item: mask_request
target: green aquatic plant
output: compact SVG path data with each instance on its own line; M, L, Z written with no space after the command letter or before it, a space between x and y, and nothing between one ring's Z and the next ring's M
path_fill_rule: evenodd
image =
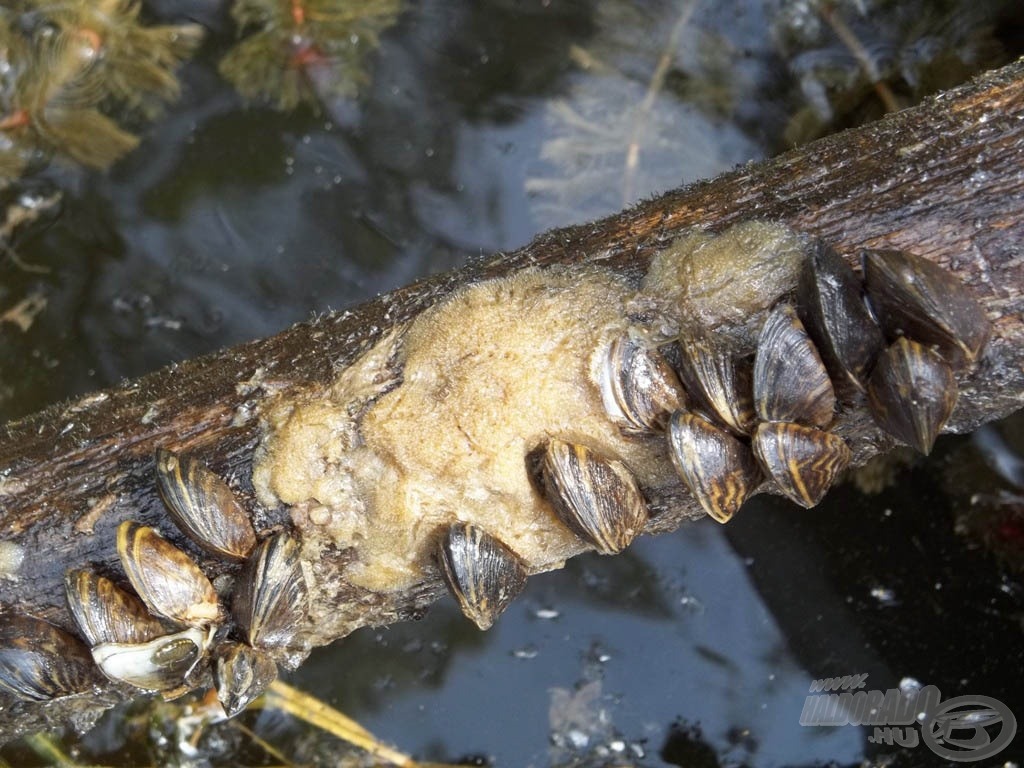
M221 73L247 101L271 104L284 112L302 104L316 106L327 97L353 97L368 82L367 55L378 47L380 33L395 23L402 9L402 0L237 0L232 8L232 14L241 32L251 32L225 55L220 65Z
M31 0L0 16L0 56L4 72L0 79L0 179L9 182L19 176L37 157L63 156L90 168L105 168L138 145L139 138L120 124L120 120L135 115L149 120L157 116L164 105L179 96L180 87L174 71L195 49L202 37L202 29L195 24L152 26L142 24L138 0L79 0L61 3Z

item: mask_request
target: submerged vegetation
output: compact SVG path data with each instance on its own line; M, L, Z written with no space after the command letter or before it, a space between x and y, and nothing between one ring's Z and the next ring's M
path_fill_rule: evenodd
M179 97L181 88L175 70L194 54L204 35L199 24L152 25L144 22L139 0L22 0L0 11L0 184L9 184L27 171L36 170L52 157L63 157L92 169L105 169L139 145L138 128ZM357 4L346 0L236 0L230 10L244 38L223 57L219 70L248 101L270 103L285 111L303 104L314 106L331 97L354 97L368 80L365 57L378 45L380 32L393 24L401 11L402 0L374 0Z
M282 110L291 110L301 104L317 107L322 100L334 97L354 97L369 80L365 57L378 46L380 33L395 23L403 5L402 0L236 0L232 7L232 15L245 37L226 54L220 64L220 71L246 100L271 104Z
M35 163L58 154L90 168L104 168L137 146L139 138L124 125L135 117L151 119L180 93L174 69L193 52L203 35L199 25L147 26L140 19L140 4L134 0L103 0L57 3L40 0L27 0L0 13L0 56L3 78L0 82L0 181L10 182Z

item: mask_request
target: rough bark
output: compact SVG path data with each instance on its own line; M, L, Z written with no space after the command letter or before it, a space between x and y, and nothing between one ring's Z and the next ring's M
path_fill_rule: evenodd
M455 273L430 278L350 310L297 325L277 335L179 365L6 425L0 432L0 539L23 547L28 556L14 579L0 580L0 605L71 627L64 601L62 577L67 568L91 563L106 573L119 573L113 546L115 528L126 517L153 524L166 516L153 480L153 452L159 445L194 452L238 488L250 507L255 507L250 480L253 453L260 436L259 407L266 397L330 382L342 366L397 325L411 319L460 286L532 266L593 263L639 278L655 252L695 225L717 231L748 218L773 220L824 238L851 259L859 247L904 247L954 272L983 301L996 328L981 366L962 383L960 403L948 430L965 431L1022 407L1024 394L1024 60L916 107L718 178L669 193L594 224L549 232L519 251L474 263ZM339 604L359 603L359 624L382 624L415 615L441 593L436 575L408 593L380 595L354 589L313 598ZM47 721L56 723L83 704L27 705L0 698L0 742ZM891 446L862 411L847 414L841 428L860 462ZM648 531L663 532L702 514L681 486L655 501L658 512ZM83 702L99 705L131 694L128 688L106 688ZM213 575L231 569L178 540ZM257 510L261 529L288 520L283 510ZM335 637L315 636L315 643L327 643Z

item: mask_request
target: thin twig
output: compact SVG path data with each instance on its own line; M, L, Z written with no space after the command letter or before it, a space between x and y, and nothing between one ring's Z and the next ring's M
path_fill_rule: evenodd
M881 77L874 62L858 38L834 8L830 2L826 2L816 5L818 12L829 25L840 40L851 52L870 81L887 112L894 112L899 111L900 107L890 87Z
M104 768L101 766L81 764L77 762L63 751L55 740L45 733L37 733L25 737L24 742L35 754L47 762L47 764L59 768Z
M290 768L294 768L295 764L286 757L271 744L236 719L229 721L233 727L243 733L254 743L262 749L269 755L280 761L281 765Z
M649 82L647 91L643 100L636 109L632 127L627 143L623 185L623 205L629 205L633 200L636 174L639 162L640 148L640 137L657 97L664 85L665 78L673 61L679 38L696 8L699 0L688 0L673 28L660 56L656 67Z
M375 756L401 768L416 768L416 763L412 758L382 743L368 731L356 722L324 702L278 680L272 684L263 698L262 706L278 709L306 722L358 747ZM260 706L259 701L253 706Z

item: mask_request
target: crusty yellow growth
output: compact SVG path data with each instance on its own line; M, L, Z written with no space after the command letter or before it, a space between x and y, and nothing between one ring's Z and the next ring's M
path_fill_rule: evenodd
M735 225L718 236L699 231L681 237L654 258L642 286L643 292L662 301L670 322L702 325L705 329L723 326L742 326L754 320L754 325L760 326L760 313L768 308L783 294L793 289L805 256L805 245L800 235L781 224L751 221Z
M302 537L306 563L315 563L324 547L346 551L343 580L377 592L408 589L425 578L433 567L432 552L444 527L457 520L470 522L499 537L523 559L531 573L554 568L586 548L554 515L529 478L526 456L553 436L625 462L645 489L663 489L674 477L662 437L625 437L609 419L598 387L607 346L623 332L671 338L683 323L697 323L752 343L763 311L794 288L806 247L800 236L780 225L750 221L715 237L700 232L680 239L654 259L640 292L614 273L591 266L527 271L463 288L404 327L396 329L340 373L330 389L282 399L262 414L267 430L254 464L253 483L265 505L286 504ZM628 316L639 308L646 317L655 309L652 329L630 327Z
M254 470L254 482L264 503L286 502L307 546L321 542L355 550L356 557L344 575L349 582L377 591L405 589L423 578L441 527L455 520L471 522L498 536L523 558L532 572L554 568L586 547L557 520L528 479L526 455L553 435L623 459L643 483L658 484L672 472L660 440L626 439L608 419L592 372L608 342L627 328L625 307L635 293L627 283L606 270L578 269L531 270L467 287L419 317L402 335L388 338L340 375L329 397L279 405L268 417L269 434ZM402 382L364 409L371 395L387 387L388 360L396 353Z

